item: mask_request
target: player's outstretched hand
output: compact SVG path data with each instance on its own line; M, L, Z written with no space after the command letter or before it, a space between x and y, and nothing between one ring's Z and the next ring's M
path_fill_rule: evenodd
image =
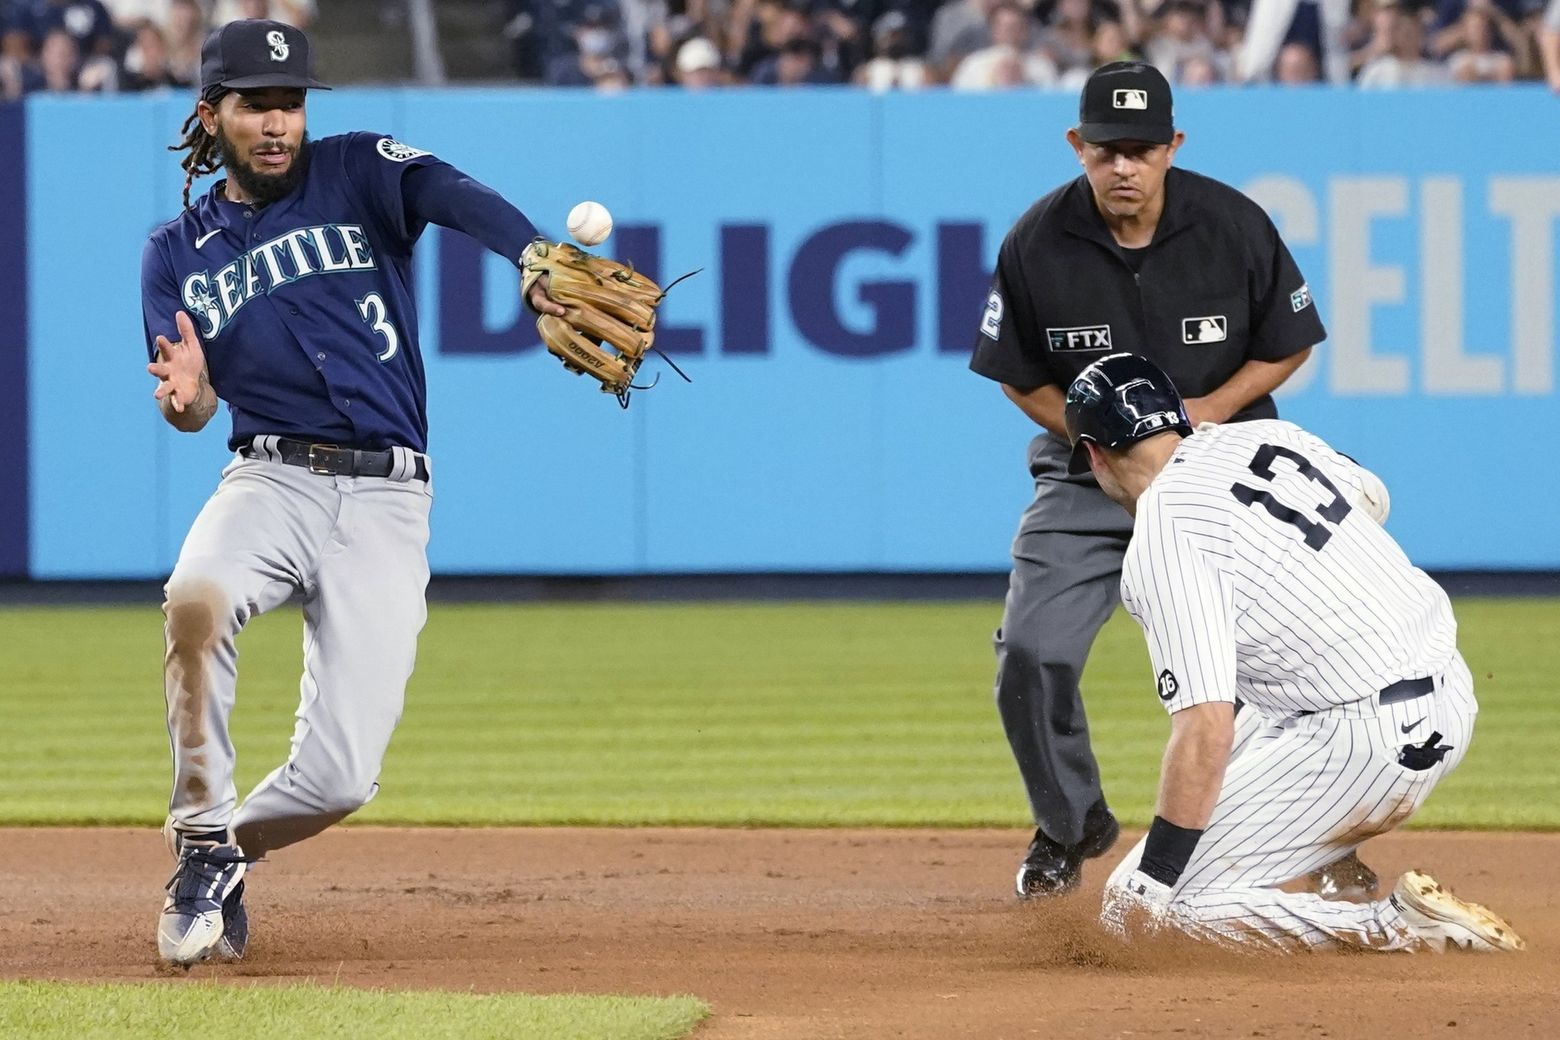
M538 278L531 288L529 296L529 304L536 313L544 315L564 316L567 312L565 307L552 299L548 294L549 277L544 274Z
M176 412L182 413L186 405L194 403L200 396L206 367L203 349L193 323L187 313L181 310L175 316L180 339L174 342L161 335L155 339L160 358L147 366L147 371L160 381L153 397L160 402L166 398Z
M1159 931L1166 923L1172 892L1171 887L1135 869L1119 884L1107 885L1100 915L1101 924L1108 933L1122 941L1128 941L1135 936Z

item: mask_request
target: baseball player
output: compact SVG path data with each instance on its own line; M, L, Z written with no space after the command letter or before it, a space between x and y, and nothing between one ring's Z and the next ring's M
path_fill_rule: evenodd
M1174 127L1170 86L1153 65L1118 61L1095 70L1081 91L1079 124L1066 134L1084 174L1037 201L1015 224L1002 245L971 363L972 370L1000 383L1006 396L1042 429L1028 449L1036 495L1021 520L1012 550L1013 566L1002 622L995 636L997 706L1038 826L1015 879L1019 898L1062 894L1077 887L1082 861L1105 853L1120 831L1103 795L1078 684L1090 646L1116 604L1120 563L1130 532L1130 519L1086 474L1068 474L1063 390L1086 365L1114 351L1134 351L1154 358L1186 393L1193 419L1221 422L1275 417L1271 393L1295 371L1325 334L1304 278L1266 213L1234 188L1171 165L1185 135Z
M1466 753L1477 711L1470 675L1455 645L1456 624L1445 592L1411 563L1383 528L1388 500L1378 479L1313 435L1278 419L1193 427L1182 399L1163 370L1136 354L1113 354L1090 365L1071 383L1064 420L1074 443L1069 470L1092 470L1102 490L1134 517L1121 577L1122 602L1145 631L1159 698L1173 718L1154 820L1145 839L1123 859L1107 883L1101 922L1119 936L1165 927L1227 945L1292 951L1343 947L1378 950L1520 950L1524 943L1507 923L1484 907L1459 900L1422 872L1405 873L1388 899L1346 903L1277 887L1340 858L1409 818Z
M424 618L432 467L426 455L425 388L410 270L413 245L428 222L462 230L515 262L537 233L528 218L492 191L427 153L377 134L355 133L310 141L305 132L306 91L324 88L313 76L308 40L299 29L274 21L244 20L219 28L203 43L199 105L184 126L185 210L153 232L142 255L144 330L162 416L179 431L200 431L226 401L235 456L187 536L166 589L165 693L174 772L167 836L179 860L157 928L158 953L174 965L244 955L249 931L242 900L246 866L267 853L316 834L373 798L384 753L399 718ZM289 758L237 805L228 722L235 698L237 634L249 619L298 594L306 623L301 700ZM227 177L191 204L191 181L220 167ZM533 309L561 315L542 282L528 294Z

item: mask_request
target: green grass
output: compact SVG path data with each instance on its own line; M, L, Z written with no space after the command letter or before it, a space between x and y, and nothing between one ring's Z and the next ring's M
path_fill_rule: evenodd
M273 1040L316 1040L323 1037L372 1040L586 1040L679 1040L710 1012L701 1002L689 997L661 998L395 992L328 987L312 984L277 986L216 985L205 981L187 984L95 985L37 982L0 982L0 1036L47 1040L115 1040L119 1038L168 1036L191 1030L191 1022L220 1034L230 1032Z
M384 767L381 796L355 819L379 823L540 824L1023 825L1028 813L991 701L991 635L1001 604L433 605L401 726ZM155 609L0 609L0 823L161 823L169 774L161 686L161 615ZM1560 669L1560 600L1460 600L1461 645L1477 677L1483 707L1476 740L1463 766L1431 798L1417 826L1560 828L1560 760L1551 752L1560 712L1553 686ZM1084 688L1095 742L1112 803L1129 823L1147 822L1168 722L1155 697L1140 634L1119 612L1096 643ZM286 756L301 664L299 613L288 608L255 622L241 639L241 682L234 724L241 793Z

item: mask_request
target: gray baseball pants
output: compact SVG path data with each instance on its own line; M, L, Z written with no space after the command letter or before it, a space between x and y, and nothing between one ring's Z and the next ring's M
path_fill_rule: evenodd
M1132 517L1104 494L1090 477L1070 477L1066 471L1070 447L1045 433L1030 442L1029 462L1036 489L1035 498L1022 517L1012 550L1013 566L1001 627L993 638L997 660L995 692L998 711L1027 792L1035 823L1050 839L1063 845L1076 845L1082 838L1085 815L1092 806L1104 803L1097 764L1091 748L1079 682L1091 644L1119 601L1120 567L1132 529Z
M239 457L224 470L221 483L190 529L165 590L165 688L174 771L169 823L181 833L233 829L236 841L250 860L318 833L373 798L383 757L402 710L405 687L414 667L416 639L426 619L427 547L432 488L416 479L327 476L277 462ZM250 618L284 603L295 591L302 594L304 669L290 755L238 805L229 724L237 687L236 637Z

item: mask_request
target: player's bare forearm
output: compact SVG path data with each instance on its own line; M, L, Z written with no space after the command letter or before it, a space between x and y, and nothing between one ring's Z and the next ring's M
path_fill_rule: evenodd
M1168 822L1182 828L1201 830L1207 827L1220 791L1234 739L1234 705L1228 702L1208 702L1186 708L1172 715L1172 734L1165 754L1156 813Z
M1185 405L1194 426L1204 421L1224 422L1254 401L1272 392L1286 381L1310 356L1313 349L1309 347L1289 357L1274 362L1254 360L1248 361L1221 386L1209 394L1199 398L1188 398Z
M1065 423L1065 397L1060 387L1054 384L1048 384L1026 391L1001 383L1004 394L1033 421L1059 437L1067 439Z
M218 398L206 375L203 371L199 380L199 389L193 401L185 402L178 399L177 395L171 394L160 399L158 403L162 415L169 424L182 432L197 432L205 427L217 410Z

